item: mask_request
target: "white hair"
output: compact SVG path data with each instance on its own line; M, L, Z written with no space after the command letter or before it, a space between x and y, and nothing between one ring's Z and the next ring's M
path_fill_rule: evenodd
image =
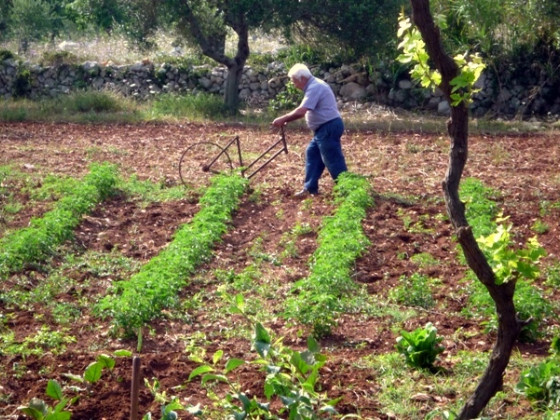
M291 67L291 68L288 73L288 77L293 78L291 77L298 79L304 78L308 79L312 77L312 74L307 66L301 63L298 63Z

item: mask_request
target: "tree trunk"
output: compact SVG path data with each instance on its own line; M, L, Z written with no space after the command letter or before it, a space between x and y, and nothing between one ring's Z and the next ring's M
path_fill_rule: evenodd
M239 104L239 88L245 64L250 53L248 38L249 34L248 30L248 26L245 20L243 19L231 24L238 36L237 51L235 58L227 63L228 73L226 80L224 102L230 113L234 114L237 112Z
M237 111L239 104L239 88L244 65L240 65L234 62L234 64L228 67L228 71L225 83L224 102L229 112L233 114Z
M489 363L474 393L463 407L459 415L459 419L469 419L476 418L495 394L502 388L504 372L509 362L512 350L520 331L520 323L517 319L513 299L515 284L514 280L497 286L494 273L476 241L466 219L464 205L460 200L458 191L460 180L468 157L468 107L462 103L451 107L451 117L448 123L448 131L451 141L448 170L442 185L448 214L469 266L487 289L495 303L498 320L498 334ZM453 60L443 49L438 28L434 24L429 7L429 0L411 0L414 24L418 27L426 46L429 55L442 76L441 89L450 103L451 87L450 83L459 73L459 69Z

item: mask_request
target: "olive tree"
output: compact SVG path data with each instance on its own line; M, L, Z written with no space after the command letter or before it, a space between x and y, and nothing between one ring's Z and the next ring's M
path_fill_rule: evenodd
M27 50L29 42L34 40L38 40L52 33L57 17L53 11L53 7L45 0L13 0L9 13L9 30L19 41L20 47L23 51Z
M309 40L324 49L337 49L344 51L343 58L356 60L363 57L373 57L394 54L394 35L397 23L395 18L400 10L408 4L408 0L357 0L350 2L346 0L297 0L291 4L284 2L284 9L279 18L288 18L285 27L293 29L305 39Z
M199 47L203 54L228 68L228 73L225 85L224 101L228 109L233 113L237 110L239 103L239 94L238 90L243 70L250 53L249 42L249 30L270 26L274 20L274 0L239 0L234 2L223 0L164 0L159 7L155 7L151 9L155 14L157 19L154 23L159 27L173 28L184 39ZM235 49L230 55L226 50L226 41L229 33L233 33L237 39Z

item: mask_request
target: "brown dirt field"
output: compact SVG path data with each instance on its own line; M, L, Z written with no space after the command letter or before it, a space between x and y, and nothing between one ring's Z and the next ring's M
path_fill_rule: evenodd
M281 264L260 261L262 279L275 279L262 304L276 315L264 325L294 348L304 348L306 335L301 326L286 323L280 315L282 303L277 298L287 294L291 284L309 273L308 261L316 247L316 235L322 219L334 211L331 179L326 174L321 181L321 195L302 202L291 197L301 186L303 163L301 158L310 134L297 126L286 130L290 154L280 156L251 180L252 193L245 197L223 241L215 247L215 257L204 266L181 297L186 300L203 297L199 307L152 322L151 332L145 334L140 358L142 378L158 378L162 389L190 404L212 405L199 381L186 382L191 371L198 365L188 358L185 337L204 332L207 356L222 348L228 357L252 358L251 343L238 316L218 316L219 297L215 292L221 281L208 274L220 269L239 273L255 261L255 254L280 256L290 231L298 224L308 223L313 232L296 238L296 251L282 258ZM407 321L402 327L411 330L432 320L445 340L440 365L452 370L447 357L465 349L489 351L494 337L484 334L478 322L459 315L467 300L461 281L466 270L458 261L450 224L439 216L446 213L440 186L447 167L449 141L445 136L410 133L384 133L373 130L354 130L344 134L343 145L350 171L367 176L375 193L375 202L362 226L372 245L355 264L355 280L366 285L368 292L383 302L401 276L419 272L440 279L435 308ZM10 164L22 172L83 176L92 160L119 163L123 178L133 175L169 186L179 184L178 163L182 151L193 142L208 140L222 144L237 134L248 159L256 156L277 138L277 134L266 129L220 124L179 124L97 125L24 123L0 123L0 165ZM560 201L560 135L553 134L471 136L469 160L464 176L476 177L501 193L500 205L513 223L516 242L522 244L535 233L530 228L538 217L541 203ZM364 356L393 352L397 335L390 324L379 318L356 314L346 314L332 336L320 342L329 362L321 373L320 386L332 398L342 397L336 408L343 414L356 413L366 419L398 418L384 411L376 395L381 390L371 369L357 367ZM85 217L76 232L75 250L117 251L144 264L171 241L174 231L198 212L194 197L145 205L117 195ZM62 353L26 357L0 354L0 419L22 418L17 408L34 397L43 398L47 381L54 378L67 385L64 373L80 373L100 354L124 348L136 352L136 340L123 340L109 334L108 321L96 320L88 308L81 308L81 315L66 331L77 339ZM71 406L72 419L128 419L130 414L130 359L118 359L114 372ZM46 324L58 329L45 303L31 308L2 307L0 331L9 328L19 340ZM71 302L83 297L92 304L96 295L104 294L113 279L78 271L70 274L84 285L56 298ZM560 259L559 209L541 217L550 229L538 238L548 254L544 263ZM32 207L27 205L10 219L0 220L0 230L21 228L48 209L48 202ZM15 288L30 290L46 277L44 272L31 270L11 277L0 286L0 292ZM516 401L513 395L510 404L491 414L496 418L536 418L526 401ZM262 395L263 374L246 366L236 378L251 395ZM152 412L159 419L159 405L144 385L140 394L140 413ZM522 354L547 356L548 340L518 346ZM424 270L410 260L410 256L428 252L441 263ZM424 232L405 230L402 214L423 223ZM429 402L429 409L448 404L467 395L452 395ZM517 379L511 371L505 378L510 390ZM549 299L557 304L560 294L557 289ZM550 327L558 328L558 320L550 320ZM183 411L180 418L191 418Z

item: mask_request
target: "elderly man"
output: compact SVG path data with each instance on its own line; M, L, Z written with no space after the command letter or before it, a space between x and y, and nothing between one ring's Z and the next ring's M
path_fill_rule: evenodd
M295 86L304 92L304 97L300 105L292 111L275 119L272 124L278 128L289 122L305 117L307 125L315 133L306 150L305 178L303 190L295 194L296 197L304 197L318 194L319 187L318 182L326 166L334 181L339 174L347 170L346 164L341 145L341 137L345 128L338 109L335 96L329 85L321 79L315 78L304 64L296 64L289 70L288 75Z

